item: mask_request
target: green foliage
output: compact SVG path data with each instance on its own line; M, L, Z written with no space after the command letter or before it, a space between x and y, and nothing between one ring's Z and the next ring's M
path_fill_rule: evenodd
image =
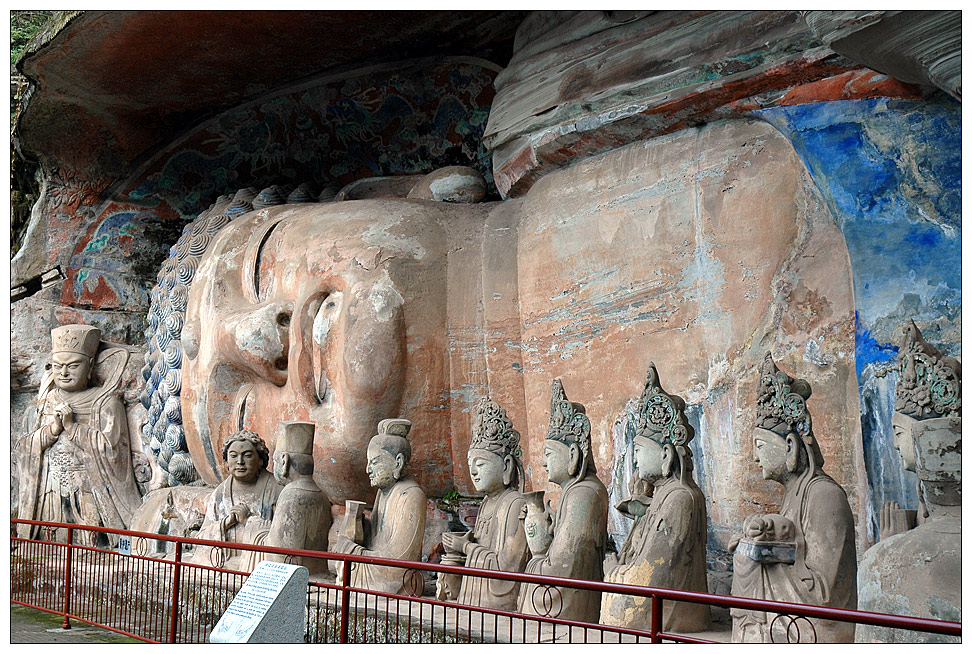
M52 11L30 10L12 10L10 14L11 38L11 64L15 63L29 42L40 30L56 12Z

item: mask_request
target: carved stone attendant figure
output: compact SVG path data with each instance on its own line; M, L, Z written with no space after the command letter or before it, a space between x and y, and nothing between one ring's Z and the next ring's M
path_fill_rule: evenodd
M504 410L487 396L478 405L468 457L470 475L476 490L485 494L473 531L462 535L443 533L443 545L447 555L453 553L465 556L465 565L470 567L522 572L529 558L521 514L524 507L522 463L520 459L519 434ZM463 575L458 596L459 603L486 608L512 611L516 609L518 583Z
M21 439L17 451L20 457L21 483L19 491L19 516L28 519L126 528L140 501L132 466L132 455L125 410L116 393L128 358L126 349L104 346L99 350L101 333L97 328L84 325L68 325L52 329L52 360L50 370L42 380L39 397L39 420L33 431ZM42 530L21 524L17 531L22 536L42 537Z
M858 571L859 609L961 622L961 369L957 359L942 356L936 348L925 341L914 322L910 321L903 328L904 336L898 355L899 374L893 423L895 444L907 469L917 473L919 484L918 525L910 530L898 506L886 505L881 514L881 541L865 552ZM858 625L857 642L960 642L954 637Z
M273 476L284 487L278 497L270 531L266 541L266 545L294 549L326 551L331 523L331 502L313 481L313 443L315 428L313 422L281 422L282 429L277 439L273 460ZM302 557L292 563L307 567L311 575L327 570L327 560L307 557ZM267 557L287 562L286 556Z
M608 495L603 483L597 478L591 445L590 423L581 404L570 402L566 397L561 380L555 379L552 385L551 415L543 453L544 464L549 480L563 489L556 515L533 518L528 506L524 525L532 557L525 570L529 573L600 581L603 577L603 563L605 554ZM519 611L526 614L555 616L566 619L596 623L600 612L600 593L559 587L553 593L541 586L526 583L520 590ZM550 538L537 537L537 527L545 524L547 519L550 523Z
M706 539L706 516L704 496L692 477L692 455L687 443L694 437L694 430L685 417L685 404L681 397L666 393L661 386L654 363L648 369L644 391L638 403L634 455L637 477L653 485L654 492L646 513L637 519L618 555L609 555L605 563L605 581L707 593L705 545ZM603 594L600 621L604 624L641 628L651 623L651 599L618 594ZM663 602L663 630L674 632L702 631L709 627L710 611L708 605L679 602Z
M384 419L378 425L378 433L370 441L367 452L367 471L371 484L378 489L370 519L363 518L363 542L354 542L344 534L354 532L346 528L338 537L334 548L340 552L385 558L420 561L425 527L427 500L425 493L414 479L405 472L411 456L411 449L407 436L411 427L410 421L403 419ZM371 565L355 564L352 568L352 585L373 590L401 594L404 588L405 570L401 568Z
M743 524L744 535L730 542L730 551L734 553L733 596L856 609L857 598L856 577L857 568L854 521L844 490L822 470L824 460L813 433L811 418L806 402L812 391L807 381L792 378L778 369L768 353L762 365L753 439L755 460L761 466L764 478L778 482L785 488L780 514L751 515ZM787 622L774 624L775 614L732 608L732 642L785 642ZM817 642L853 642L855 624L811 619ZM799 639L804 643L815 639L810 629L799 621L790 630L800 629Z
M249 430L239 430L223 444L222 455L230 474L212 492L207 502L206 514L198 538L249 544L264 544L270 530L278 498L283 488L268 470L269 451L261 436ZM249 571L264 557L259 553L228 549L213 552L211 548L200 547L193 561L209 565Z

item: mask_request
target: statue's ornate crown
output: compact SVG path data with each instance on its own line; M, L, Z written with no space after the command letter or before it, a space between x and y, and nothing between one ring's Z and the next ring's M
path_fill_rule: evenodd
M506 411L502 408L487 395L481 399L477 406L475 419L472 430L472 440L469 449L482 449L504 456L511 455L515 457L521 457L521 451L519 445L520 435L507 415Z
M685 445L694 437L694 430L684 415L685 403L681 397L665 392L661 386L655 363L650 363L647 372L644 390L638 402L636 416L636 437L648 438L662 444Z
M71 324L55 328L51 331L52 345L52 352L69 352L81 354L93 358L97 353L101 337L100 329L92 326Z
M756 426L784 435L792 431L805 440L812 437L812 421L806 402L812 392L810 384L804 380L794 378L779 370L772 358L771 354L767 353L760 370L760 385L757 406Z
M571 402L567 399L561 380L556 378L552 383L551 414L546 439L555 440L568 444L576 444L586 451L590 451L590 437L591 429L589 420L585 413L585 409L582 404Z
M896 389L895 411L920 419L961 416L961 369L957 359L942 356L935 347L925 341L912 319L903 326L903 337L897 358L899 369L899 378Z

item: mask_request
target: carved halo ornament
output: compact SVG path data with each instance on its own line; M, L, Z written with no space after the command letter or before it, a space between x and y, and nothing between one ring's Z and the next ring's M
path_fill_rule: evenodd
M558 441L568 445L577 444L585 454L590 452L591 435L591 426L582 404L569 401L565 393L561 379L554 379L552 383L551 412L546 439Z
M677 446L684 446L693 438L695 434L685 415L685 402L680 396L669 394L661 386L657 370L654 363L650 363L647 372L644 390L638 402L636 414L636 437L649 438L661 444L671 444Z
M480 449L489 451L504 457L508 455L519 458L522 454L519 445L520 435L507 415L507 412L487 395L481 399L477 406L475 419L472 429L472 440L469 449Z
M895 410L919 420L942 417L956 417L961 415L961 373L958 361L950 357L945 357L933 346L926 342L912 319L903 326L903 337L897 358L899 377L897 385Z

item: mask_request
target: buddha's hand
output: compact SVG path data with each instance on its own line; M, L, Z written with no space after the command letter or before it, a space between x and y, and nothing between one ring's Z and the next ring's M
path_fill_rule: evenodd
M897 502L889 501L882 505L879 515L879 520L880 540L902 533L914 528L915 524L916 512L912 510L901 509Z
M768 516L762 515L753 515L746 519L743 526L744 537L749 540L758 541L774 540L775 532L773 521Z
M232 526L245 523L250 514L250 511L248 506L244 504L238 504L231 507L229 514L224 519L223 526L228 529Z
M54 409L55 417L62 427L63 430L70 431L74 424L74 414L72 408L66 404L61 404Z

